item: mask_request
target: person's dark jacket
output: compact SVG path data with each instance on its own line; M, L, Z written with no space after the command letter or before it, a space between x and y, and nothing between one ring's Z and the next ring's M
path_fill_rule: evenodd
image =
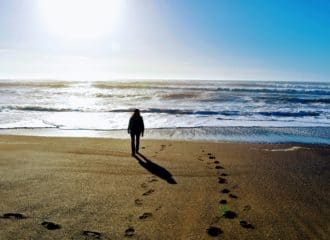
M135 134L142 134L143 137L144 129L144 125L143 118L140 116L132 116L129 121L128 132L128 133Z

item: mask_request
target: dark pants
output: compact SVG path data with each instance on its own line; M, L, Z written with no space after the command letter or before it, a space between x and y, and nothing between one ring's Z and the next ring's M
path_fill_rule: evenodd
M134 154L138 152L139 150L140 134L141 133L132 133L130 134L131 136L131 150L132 154Z

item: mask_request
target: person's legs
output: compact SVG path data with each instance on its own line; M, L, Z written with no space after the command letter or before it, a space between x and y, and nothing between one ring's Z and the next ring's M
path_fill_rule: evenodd
M135 153L135 134L131 133L130 136L131 134L131 154L134 155Z
M135 148L137 154L139 151L139 147L140 137L140 133L137 133L136 136L136 150Z

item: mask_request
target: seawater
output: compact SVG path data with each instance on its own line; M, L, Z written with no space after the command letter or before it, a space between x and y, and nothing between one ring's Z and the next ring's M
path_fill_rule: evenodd
M164 132L160 135L181 139L225 140L232 139L236 141L251 141L251 136L256 141L267 142L271 141L280 142L292 141L296 142L321 143L329 143L330 111L330 83L300 82L225 81L146 81L26 81L2 80L0 84L0 129L4 130L13 129L54 129L66 131L98 131L123 130L127 128L127 123L133 109L137 108L141 110L147 129L153 129L149 133ZM180 135L173 133L174 128Z

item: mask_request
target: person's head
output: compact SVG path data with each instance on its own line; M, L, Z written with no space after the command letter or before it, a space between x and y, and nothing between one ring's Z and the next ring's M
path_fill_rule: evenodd
M133 115L134 116L140 116L140 110L139 109L135 109Z

